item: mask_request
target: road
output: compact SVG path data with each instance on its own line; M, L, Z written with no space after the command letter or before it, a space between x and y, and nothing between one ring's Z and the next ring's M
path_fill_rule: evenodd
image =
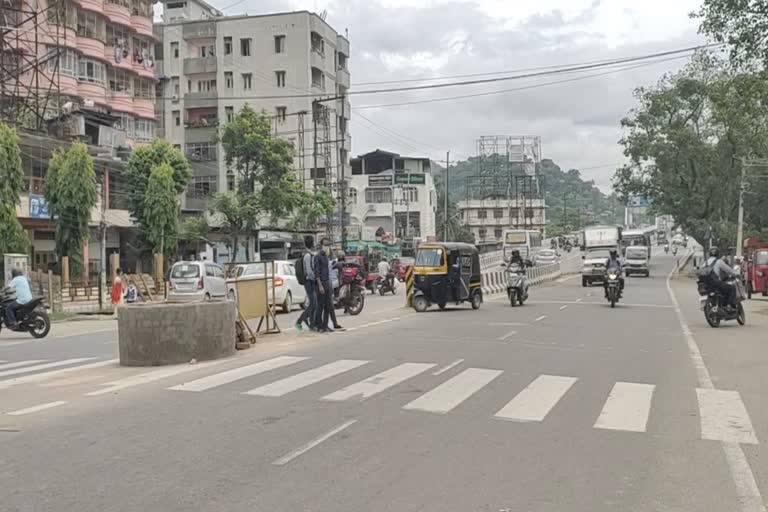
M763 320L755 313L755 325L709 330L695 305L696 295L689 281L666 281L674 259L664 255L653 258L652 278L629 278L623 303L611 310L602 299L602 288L582 288L578 278L566 278L534 289L529 304L513 309L500 297L489 298L477 312L463 306L420 314L398 307L401 298L371 298L363 315L344 320L350 331L325 335L287 331L229 360L155 369L120 368L104 360L109 356L97 347L89 357L83 347L110 341L114 330L41 344L0 346L0 446L0 510L27 511L482 511L760 511L768 491L766 384L767 351L757 342ZM91 357L95 359L58 367L8 373L26 368L19 358ZM49 353L74 345L77 351Z

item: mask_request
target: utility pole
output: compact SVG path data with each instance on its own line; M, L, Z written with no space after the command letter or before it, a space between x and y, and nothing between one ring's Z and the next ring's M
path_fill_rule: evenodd
M105 167L102 174L101 181L101 209L100 232L100 252L99 256L100 262L99 285L99 310L101 311L104 307L104 295L106 288L106 225L105 216L108 199L109 169Z
M449 198L449 177L450 155L450 150L446 154L446 164L445 179L444 202L444 223L443 242L448 242L448 210Z
M316 193L317 191L317 180L318 148L318 142L317 138L318 128L318 117L319 103L317 100L313 100L312 104L313 128L313 170L311 173L311 177L313 181L313 188Z
M741 160L741 178L739 194L738 219L736 249L736 257L741 257L742 255L743 234L744 212L744 196L746 184L746 163L744 157Z
M346 158L346 148L345 150L346 134L345 99L346 95L342 93L341 104L341 122L339 123L340 129L340 136L342 147L340 154L341 158L340 203L340 216L341 244L342 251L346 253L347 238L345 226L346 200L345 162Z

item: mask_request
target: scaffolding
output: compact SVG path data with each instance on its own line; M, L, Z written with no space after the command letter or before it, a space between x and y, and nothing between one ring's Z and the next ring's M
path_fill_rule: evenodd
M59 57L67 40L67 30L76 20L69 19L72 14L64 0L49 0L45 9L37 9L37 3L26 0L0 0L0 120L17 127L37 132L45 132L47 121L60 115L62 104L59 67ZM77 41L70 41L70 45L75 45Z

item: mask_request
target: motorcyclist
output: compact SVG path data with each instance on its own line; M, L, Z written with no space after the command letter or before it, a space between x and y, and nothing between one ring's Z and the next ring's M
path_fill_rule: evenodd
M618 254L618 250L612 249L609 254L609 257L606 262L606 274L612 270L618 272L620 296L622 295L624 287L623 264ZM604 282L605 296L608 297L608 283L606 279Z
M513 250L509 262L509 269L516 265L520 269L525 269L525 263L521 256L519 250Z
M391 267L389 263L386 258L382 258L378 265L378 272L381 279L385 281L389 289L393 289L394 285L393 281L394 275L391 270Z
M669 251L669 243L665 243L664 248L665 253L668 253Z
M6 308L6 323L10 329L17 327L16 311L25 304L29 303L32 299L31 289L27 279L19 269L15 268L11 271L12 278L8 285L15 293L15 300L9 303Z
M736 293L736 289L735 285L731 279L739 278L739 274L722 259L721 260L719 250L716 246L709 249L709 256L705 265L710 268L714 277L713 282L717 287L720 292L724 295L727 300L727 304L731 307L736 305L735 297Z

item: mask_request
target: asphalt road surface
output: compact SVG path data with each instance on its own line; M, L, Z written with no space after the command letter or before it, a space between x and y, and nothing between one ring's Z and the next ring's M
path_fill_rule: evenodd
M225 361L149 369L120 368L111 362L115 330L16 345L7 337L0 338L0 460L0 510L7 511L509 511L763 511L768 488L766 389L766 352L754 341L765 333L754 326L724 325L715 336L697 309L691 281L666 281L674 259L662 255L654 258L651 278L629 278L624 299L615 310L607 306L600 287L583 288L577 275L538 287L524 307L511 308L502 296L489 297L477 312L464 305L420 314L399 306L403 297L371 299L360 317L340 319L349 331L325 335L287 331ZM51 366L64 358L86 360Z

